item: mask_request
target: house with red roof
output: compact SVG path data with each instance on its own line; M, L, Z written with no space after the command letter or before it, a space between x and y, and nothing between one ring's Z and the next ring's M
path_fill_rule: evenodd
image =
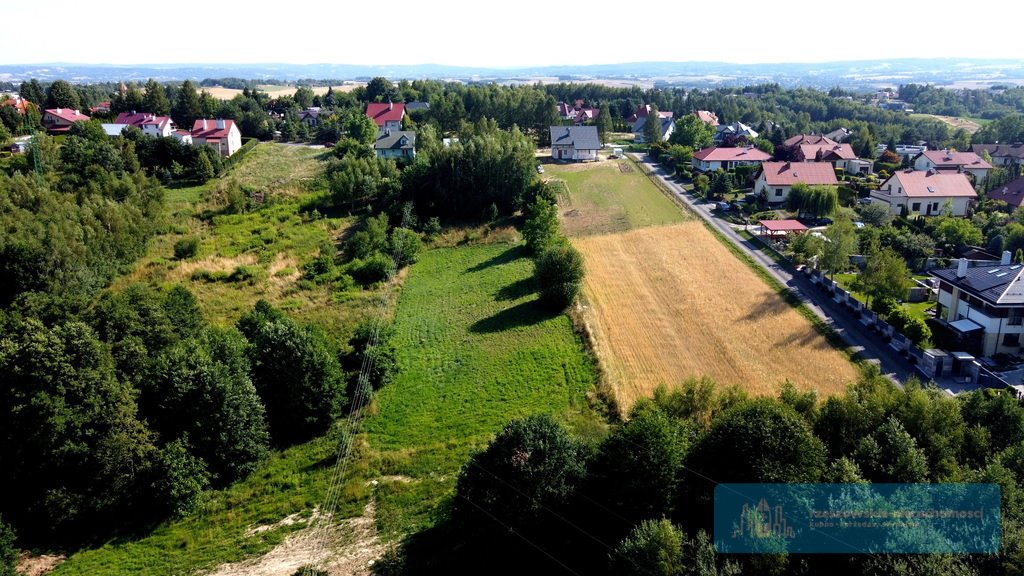
M741 147L708 147L694 153L691 163L692 169L704 172L715 171L719 169L731 170L739 166L756 166L771 159L771 155L753 146L745 146Z
M25 114L29 104L29 102L19 96L14 96L16 97L9 98L0 103L0 107L9 106L14 107L19 114Z
M122 124L131 125L140 129L145 135L161 137L169 137L177 129L170 117L164 116L159 116L150 113L122 112L116 117L115 124Z
M576 110L573 105L565 102L558 102L556 106L559 117L563 120L571 120L575 118L576 114Z
M641 105L634 114L630 117L629 121L632 125L632 131L634 134L634 141L638 143L645 143L644 128L651 110L651 105ZM675 128L674 117L673 111L660 111L659 109L658 113L663 140L667 141L671 135Z
M925 171L907 169L898 171L881 185L879 190L871 191L871 202L883 202L889 206L891 212L898 214L905 210L907 214L916 214L924 216L933 216L941 214L944 206L949 202L954 216L965 216L970 205L978 197L975 189L964 173L932 169Z
M92 114L103 113L107 113L111 112L111 105L110 101L103 101L94 106L90 107L90 111Z
M46 109L43 115L42 122L48 131L55 134L66 133L74 123L89 121L90 117L76 110L64 108L58 108L54 109Z
M240 149L242 145L240 132L232 119L196 119L191 132L192 143L197 146L206 145L214 147L223 157L228 157Z
M595 121L599 114L600 110L596 108L582 108L576 111L575 110L574 124L578 125L582 125L593 122Z
M794 184L801 183L808 185L839 185L832 164L825 163L803 162L763 162L755 181L754 192L763 196L770 203L780 203L785 201Z
M960 152L948 150L926 150L914 159L914 169L920 171L926 171L932 169L943 171L956 171L971 174L977 183L984 182L993 167L974 152Z
M851 145L840 143L824 135L807 135L801 134L789 138L782 143L782 153L790 160L800 162L828 162L834 167L853 173L870 174L872 163L858 158Z
M704 110L699 110L694 113L698 119L709 126L716 127L719 125L719 120L717 116L713 112Z
M394 103L390 102L378 102L368 103L365 115L375 122L378 128L378 137L383 136L388 132L397 132L402 130L402 121L405 115L405 107L404 103Z

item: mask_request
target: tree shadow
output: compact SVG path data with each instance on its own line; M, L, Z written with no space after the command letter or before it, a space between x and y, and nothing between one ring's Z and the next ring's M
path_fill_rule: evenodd
M546 309L536 300L530 300L503 310L487 318L481 319L470 326L470 331L474 333L496 333L536 324L551 318L559 314Z
M508 301L517 300L527 296L535 292L536 288L535 282L532 277L527 277L516 281L508 285L503 287L496 292L496 301Z
M520 245L511 248L485 261L472 266L465 271L470 272L477 272L482 271L490 267L506 264L527 256L525 246Z
M752 321L779 314L792 307L785 299L776 294L771 294L766 294L758 304L750 309L750 310L742 319Z

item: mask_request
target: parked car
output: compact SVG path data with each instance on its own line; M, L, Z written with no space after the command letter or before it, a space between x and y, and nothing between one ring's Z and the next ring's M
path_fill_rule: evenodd
M721 211L728 211L732 209L732 207L730 203L722 201L718 202L716 202L716 208Z

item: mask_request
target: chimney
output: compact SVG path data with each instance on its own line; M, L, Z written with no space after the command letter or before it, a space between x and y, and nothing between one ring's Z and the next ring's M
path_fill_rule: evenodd
M1001 265L1007 265L1011 264L1011 255L1010 251L1003 250L1000 262Z
M56 110L58 114L60 114L62 110L62 109L58 107Z
M218 119L217 122L217 128L220 129L224 129L226 125L225 120L223 119Z
M204 119L201 121L203 122L202 126L204 131L208 129L207 121L208 120Z
M968 267L968 260L965 258L959 258L956 275L957 278L963 278L966 276Z
M393 104L389 97L388 105L388 109L389 111L393 110Z

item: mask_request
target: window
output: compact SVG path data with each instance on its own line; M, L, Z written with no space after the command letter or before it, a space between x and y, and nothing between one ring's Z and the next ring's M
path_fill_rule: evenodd
M1002 345L1005 346L1018 347L1020 344L1020 334L1004 334Z
M933 212L937 212L939 209L939 204L938 202L934 202L933 204L932 202L932 210Z
M1020 309L1011 309L1009 312L1008 321L1008 325L1017 326L1024 325L1024 310Z
M776 188L775 191L775 196L777 197L781 197L783 192L784 191L780 188Z
M920 210L920 206L921 206L920 202L916 202L912 204L911 209L911 210L915 212L919 212Z

